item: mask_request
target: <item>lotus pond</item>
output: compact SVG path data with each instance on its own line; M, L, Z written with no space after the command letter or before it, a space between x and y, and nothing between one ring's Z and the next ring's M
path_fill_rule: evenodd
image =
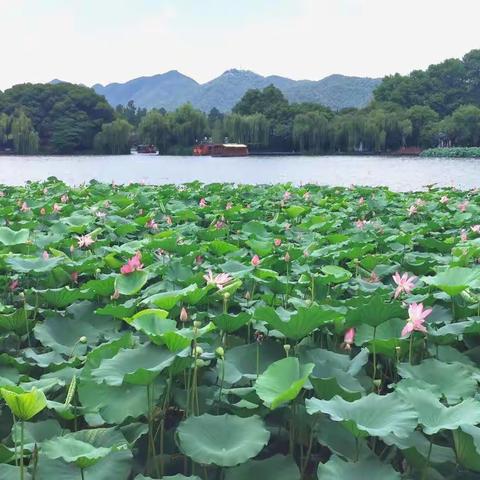
M0 186L0 479L52 480L200 479L205 480L476 479L480 471L480 404L478 388L480 355L480 202L476 192L432 189L423 192L395 193L383 188L352 188L211 185L119 186L95 183L74 188L54 179L21 187Z

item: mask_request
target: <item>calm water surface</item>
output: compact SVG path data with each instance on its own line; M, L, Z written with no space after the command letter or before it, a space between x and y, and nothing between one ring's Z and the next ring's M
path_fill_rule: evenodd
M480 187L480 159L435 159L414 157L342 156L255 157L229 158L127 155L123 156L64 156L58 157L38 156L26 157L8 156L0 157L0 184L20 185L29 180L43 180L52 175L74 185L94 179L106 182L126 183L144 181L151 184L182 183L198 180L205 183L222 182L261 184L291 182L295 184L308 183L345 186L353 184L374 186L385 185L396 191L419 190L425 185L436 183L442 186L454 186L464 189Z

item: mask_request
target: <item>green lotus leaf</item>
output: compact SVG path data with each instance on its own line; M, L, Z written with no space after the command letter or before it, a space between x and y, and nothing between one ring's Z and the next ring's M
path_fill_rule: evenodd
M139 270L126 275L119 274L115 279L115 288L120 294L129 296L137 293L141 290L148 280L148 273L143 270Z
M392 302L382 294L376 294L367 299L367 302L362 304L358 307L349 309L346 318L346 322L348 326L356 326L366 324L372 327L378 327L385 322L394 318L406 318L406 312L401 306L399 302Z
M10 480L17 479L21 478L20 473L20 467L12 465L4 464L0 464L0 480ZM28 472L24 472L24 480L31 480L31 476Z
M120 386L124 382L139 385L148 385L165 369L172 365L176 355L167 349L150 344L146 344L133 349L121 349L113 358L102 360L100 366L92 371L92 378L98 383L104 383L114 386Z
M277 454L269 458L262 460L251 460L239 466L227 470L225 480L242 480L246 479L279 480L300 480L300 472L294 460L290 457Z
M110 453L113 449L102 447L94 447L93 445L71 437L63 436L43 442L42 447L42 453L52 460L61 459L68 463L75 463L78 467L83 469L91 466Z
M480 286L480 269L476 269L459 267L454 267L441 272L434 276L426 277L422 277L422 280L429 285L435 286L451 296L457 295L468 288L472 287L477 288Z
M17 231L12 230L7 227L0 227L0 243L6 246L11 246L28 243L27 242L30 234L29 230L25 229L21 229Z
M61 287L63 288L40 290L32 289L32 293L27 296L32 304L36 303L42 305L50 307L55 307L62 309L74 303L79 300L91 299L96 295L87 289L75 289L68 287Z
M282 404L295 399L303 387L314 367L314 363L302 364L301 365L297 357L288 357L273 363L260 375L255 384L255 389L257 394L269 408L273 410Z
M401 480L401 474L396 472L391 466L381 462L378 458L373 456L361 459L356 462L346 462L334 454L326 464L319 463L317 474L319 480L338 480L342 479L357 480Z
M443 405L434 393L432 393L425 389L411 388L406 388L399 391L399 395L403 397L405 402L410 402L411 408L416 411L418 418L418 422L423 425L423 430L426 434L431 435L443 430L455 430L461 426L466 425L475 425L480 423L480 401L470 398L465 399L462 402L450 407Z
M36 444L38 445L47 440L57 436L61 436L64 431L57 420L50 419L36 422L24 422L24 448L32 452ZM12 440L18 445L20 445L21 433L21 426L17 423L15 428L12 429Z
M472 425L462 425L459 429L453 432L453 435L455 447L456 457L461 465L468 469L476 472L480 472L480 428Z
M39 273L50 272L61 263L65 260L61 257L52 257L45 259L41 257L37 257L16 255L12 255L6 259L6 263L16 272L21 273L28 273L32 272Z
M30 419L43 410L47 405L47 401L44 393L40 390L34 388L28 392L19 387L9 386L0 387L0 394L3 398L14 415L18 418L25 421Z
M332 420L344 422L345 426L357 437L369 435L374 436L384 436L393 433L399 437L406 437L414 430L417 424L417 414L408 403L404 401L398 394L394 393L381 396L373 393L349 403L339 396L334 397L330 400L319 400L315 398L305 400L307 412L311 415L321 412L329 415Z
M25 308L21 308L16 310L12 313L6 314L0 314L0 331L9 332L14 332L20 335L25 333L32 328L32 321L29 317L31 312Z
M299 340L305 337L318 328L324 325L332 323L337 320L341 320L342 316L338 311L325 307L313 306L309 308L300 308L294 313L284 311L280 311L281 315L286 319L281 318L278 312L271 307L260 307L255 310L254 318L260 321L264 321L287 337L294 340Z
M325 277L321 279L323 283L331 283L336 284L343 283L347 281L352 277L352 273L345 269L341 267L333 265L322 266L321 270L325 275Z
M227 333L232 333L236 331L249 322L252 316L245 312L242 312L237 315L227 314L221 314L216 316L212 319L214 324L221 330Z
M161 309L169 311L174 308L179 301L198 290L197 284L193 284L181 290L170 291L166 292L155 294L144 299L142 303L147 305L151 304Z
M190 417L178 425L177 434L181 450L195 462L203 464L213 464L224 467L234 466L240 464L257 455L267 443L270 437L270 433L265 427L262 420L257 416L242 418L227 414L216 416L207 414L196 417Z
M417 384L419 389L427 388L445 397L449 404L458 403L461 399L465 399L473 396L477 390L477 379L472 376L472 369L459 363L454 363L448 364L433 358L425 360L419 365L399 364L397 368L399 374L402 378L411 380L407 384L409 389ZM402 381L397 384L397 389L402 389Z
M168 314L167 310L155 309L147 309L136 313L133 317L124 319L127 323L131 325L136 329L150 336L158 336L170 331L176 331L176 321L167 318Z

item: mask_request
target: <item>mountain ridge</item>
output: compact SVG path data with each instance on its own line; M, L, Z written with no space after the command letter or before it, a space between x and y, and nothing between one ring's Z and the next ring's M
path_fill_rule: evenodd
M156 75L138 77L122 83L96 84L91 87L99 94L104 95L111 105L126 104L132 99L138 107L155 108L164 108L170 111L189 101L195 108L208 112L214 107L223 112L228 112L241 98L247 90L254 88L263 88L272 84L281 90L289 101L320 103L335 110L352 107L360 108L367 105L373 96L373 91L382 80L377 78L348 76L339 74L332 74L320 80L296 80L277 75L263 76L252 71L232 68L213 79L204 83L200 83L176 70L172 70Z

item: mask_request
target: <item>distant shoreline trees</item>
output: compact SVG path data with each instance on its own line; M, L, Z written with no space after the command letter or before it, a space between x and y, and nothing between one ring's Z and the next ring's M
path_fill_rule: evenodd
M155 144L161 154L189 154L194 143L203 141L247 143L252 151L300 152L310 154L366 152L377 153L391 152L410 147L428 148L442 146L480 146L480 50L474 50L460 59L451 59L422 71L415 71L406 76L397 75L387 76L374 92L374 100L364 109L347 109L335 112L319 104L309 103L289 103L280 90L272 85L261 90L253 89L246 92L229 114L213 108L208 115L186 104L171 112L161 109L146 110L135 106L134 101L112 108L103 97L86 87L64 83L53 85L17 85L0 94L0 151L12 151L18 154L78 154L89 153L114 154L129 153L132 144Z

